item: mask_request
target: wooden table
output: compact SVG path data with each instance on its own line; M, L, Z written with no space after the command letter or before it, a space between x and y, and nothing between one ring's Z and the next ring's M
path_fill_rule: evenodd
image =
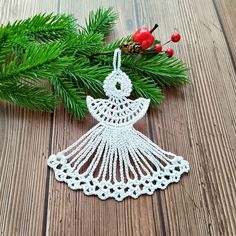
M77 235L85 236L90 235L113 236L140 235L144 236L155 235L190 235L236 235L236 95L235 65L236 55L236 33L235 28L236 0L154 0L138 1L124 0L120 1L110 0L95 1L75 0L0 0L0 19L2 23L28 17L40 12L71 13L80 19L80 23L84 24L84 18L91 9L95 9L99 6L112 6L119 12L120 18L110 40L133 33L139 27L144 25L150 28L155 23L161 25L155 34L165 42L174 30L182 33L182 41L174 47L176 56L186 61L192 68L190 75L193 84L166 91L166 100L158 109L150 110L147 116L138 124L138 128L165 149L184 156L191 163L191 172L184 176L178 184L173 184L163 191L158 191L152 196L142 196L136 200L128 199L120 203L113 200L102 201L95 197L87 197L82 192L70 190L67 185L56 181L52 172L47 168L46 161L49 155L69 145L96 123L92 118L88 117L81 122L70 118L66 111L61 107L52 114L41 112L34 112L1 102L0 103L0 235L9 236L66 235L70 236Z

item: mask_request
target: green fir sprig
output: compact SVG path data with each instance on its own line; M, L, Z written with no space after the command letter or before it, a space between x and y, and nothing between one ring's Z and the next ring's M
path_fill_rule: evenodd
M26 20L17 21L12 24L2 25L0 28L0 99L34 110L39 110L52 111L56 106L62 102L68 111L76 118L83 118L87 112L86 103L86 95L91 95L95 97L105 97L103 89L103 81L112 68L112 52L126 41L132 41L131 36L125 37L109 44L105 44L106 35L111 32L118 17L117 13L111 8L106 9L100 8L90 13L88 18L84 27L76 25L76 21L72 15L47 15L43 14L35 16ZM159 105L164 98L161 88L168 86L175 86L188 83L189 79L187 73L189 69L181 60L174 58L170 58L163 54L149 55L141 54L137 56L123 54L122 59L122 68L128 75L132 81L133 87L132 97L136 98L142 96L151 100L151 105L155 107Z

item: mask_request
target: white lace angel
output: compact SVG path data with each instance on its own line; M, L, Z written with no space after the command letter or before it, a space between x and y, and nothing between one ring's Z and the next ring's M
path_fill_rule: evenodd
M129 196L137 199L142 193L151 195L157 189L164 189L171 183L179 181L182 174L189 171L189 163L181 157L169 152L163 150L140 132L133 128L133 124L144 116L148 108L150 101L149 99L141 98L134 100L127 99L132 90L132 85L130 80L126 74L120 70L121 56L121 50L115 49L113 64L114 68L113 72L106 77L103 87L108 99L95 99L89 96L87 98L87 104L89 111L92 115L99 123L86 133L82 137L69 147L55 155L51 155L48 160L48 165L53 168L57 180L66 182L70 188L76 190L81 188L86 195L97 195L100 199L115 198L118 202Z

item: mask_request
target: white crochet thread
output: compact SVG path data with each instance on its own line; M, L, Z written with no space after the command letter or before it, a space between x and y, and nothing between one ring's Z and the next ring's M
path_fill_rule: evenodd
M114 53L113 64L114 70L106 77L103 88L109 99L95 99L89 96L87 98L87 105L89 110L92 115L99 123L90 130L74 143L66 149L56 154L51 155L48 160L48 165L54 169L56 180L66 182L71 189L82 189L86 195L96 195L103 200L112 197L119 201L129 196L136 198L142 194L153 194L154 190L159 189L165 189L170 183L179 181L182 174L189 171L189 163L181 157L169 152L163 150L141 133L133 128L133 124L144 116L149 106L149 99L141 98L134 100L127 99L132 90L132 85L130 80L127 75L120 70L121 62L121 53L120 49L116 49Z

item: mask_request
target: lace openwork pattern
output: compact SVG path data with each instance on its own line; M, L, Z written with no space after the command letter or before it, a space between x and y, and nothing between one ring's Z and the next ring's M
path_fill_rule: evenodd
M56 179L67 183L70 188L75 190L80 188L87 195L97 195L100 199L115 198L118 202L129 196L135 198L143 194L147 194L151 195L157 189L164 189L171 183L179 181L182 174L189 171L189 163L181 157L169 152L163 150L144 135L138 131L134 129L133 124L144 116L148 108L150 100L144 98L140 98L135 100L131 100L125 97L130 95L132 88L131 82L127 75L120 70L121 58L121 53L118 48L114 54L113 64L114 68L113 72L107 76L104 82L104 90L109 99L95 99L89 96L87 98L87 105L89 110L92 115L99 123L86 133L78 140L66 149L56 154L51 155L48 160L48 165L54 170Z

